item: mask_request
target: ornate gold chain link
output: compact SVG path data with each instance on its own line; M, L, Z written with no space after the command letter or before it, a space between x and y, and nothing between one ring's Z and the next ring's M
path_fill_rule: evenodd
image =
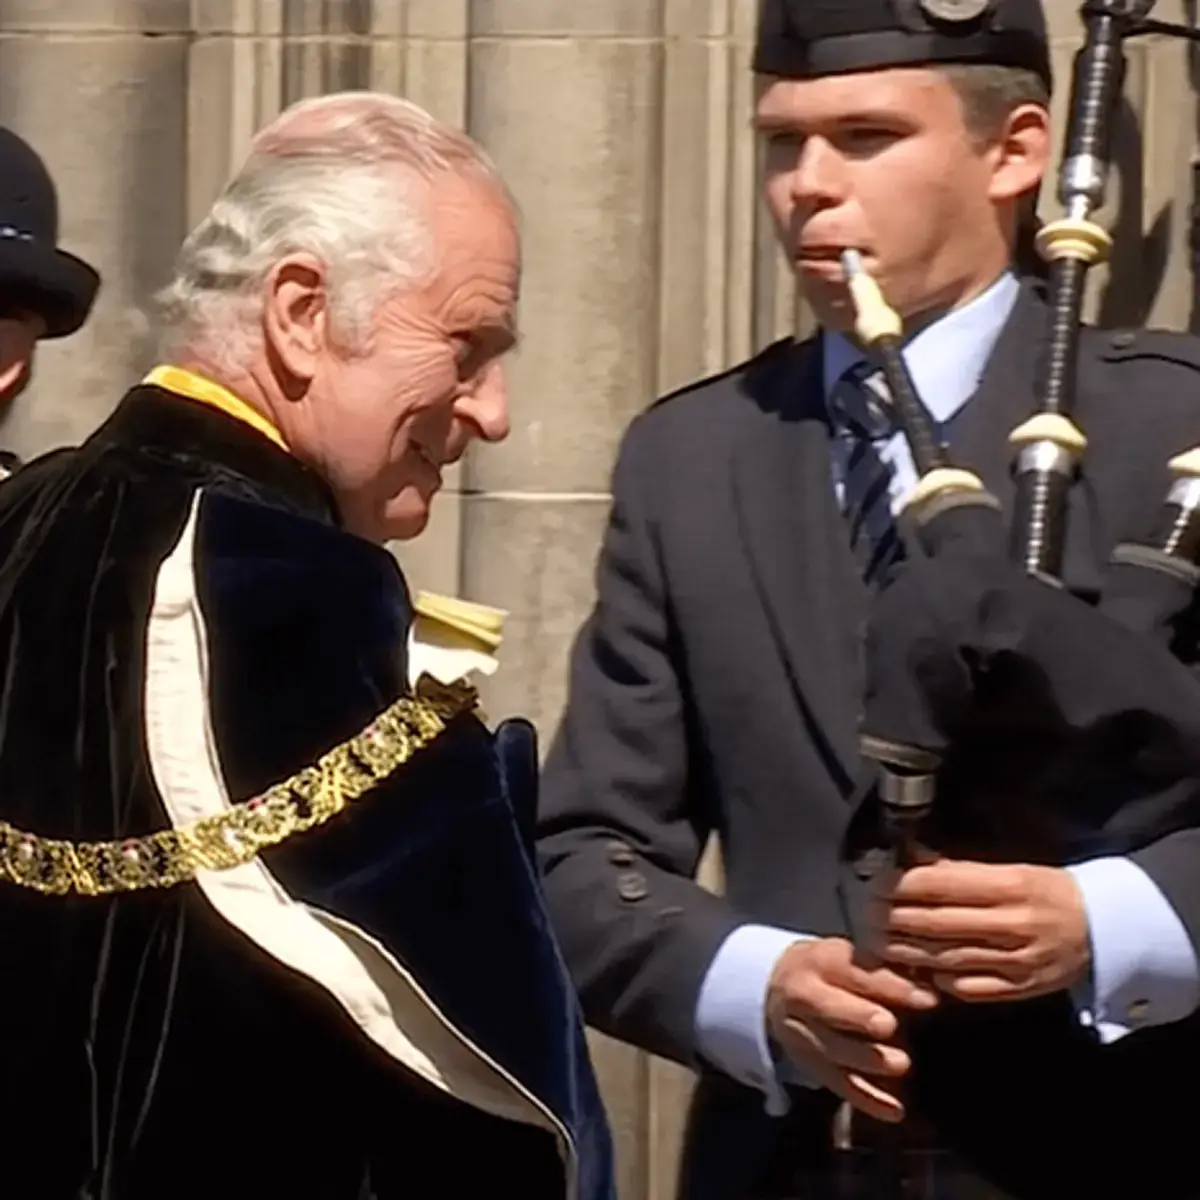
M415 695L400 698L357 736L329 751L316 762L257 797L233 805L225 811L184 826L124 840L78 843L39 837L0 821L0 879L53 896L72 893L92 896L152 888L167 888L192 879L202 870L222 870L250 862L261 850L325 823L405 763L440 734L453 719L478 707L476 689L462 682L445 686L426 675L419 681Z

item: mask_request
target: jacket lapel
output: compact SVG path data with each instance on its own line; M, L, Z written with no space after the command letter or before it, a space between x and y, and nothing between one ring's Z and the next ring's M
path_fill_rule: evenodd
M819 342L813 340L770 357L761 371L751 372L746 381L749 397L765 414L735 449L732 466L734 501L750 569L801 710L807 716L835 776L849 789L858 771L857 724L861 691L859 667L862 627L863 591L832 485L827 422L824 409Z
M1011 522L1015 490L1013 479L1013 452L1008 440L1010 432L1040 408L1037 386L1038 359L1048 332L1048 310L1037 285L1026 281L974 395L949 424L947 431L955 464L973 469L1002 503ZM1096 496L1089 476L1090 458L1085 454L1079 477L1068 496L1067 537L1063 575L1070 589L1087 597L1099 587L1099 562L1095 544L1097 527ZM1086 432L1086 414L1081 397L1080 412L1076 419Z
M1034 288L1026 282L1021 291L974 394L949 423L947 430L954 463L977 472L987 486L1010 512L1014 492L1012 478L1012 451L1007 438L1015 427L1033 414L1036 405L1035 380L1038 354L1045 335L1045 307Z
M815 339L770 357L746 379L747 398L765 413L736 448L733 460L734 500L750 568L799 705L811 724L833 773L850 790L861 768L856 735L861 704L861 650L867 603L832 485L819 341ZM1035 283L1026 282L973 397L948 424L946 431L955 463L975 470L1011 514L1014 493L1009 432L1035 411L1037 358L1046 334L1046 306ZM1074 589L1084 591L1097 569L1090 552L1094 499L1085 474L1071 493L1066 577Z

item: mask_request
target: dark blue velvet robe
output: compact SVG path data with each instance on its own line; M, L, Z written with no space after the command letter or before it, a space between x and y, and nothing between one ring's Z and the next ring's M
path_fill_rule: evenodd
M7 1033L0 1074L8 1194L45 1200L185 1200L194 1197L354 1200L520 1194L525 1200L609 1200L614 1193L610 1138L586 1050L579 1010L547 923L528 839L537 774L532 729L518 721L491 732L468 713L341 815L262 854L254 865L167 888L98 897L48 896L0 881L0 1025ZM171 781L205 774L189 747L214 740L213 784L235 802L258 794L358 733L408 688L404 645L412 614L404 581L390 555L341 531L322 481L258 434L219 412L154 388L137 388L85 446L33 462L0 487L0 819L43 836L85 841L142 836L172 823ZM288 906L296 930L314 928L346 959L330 928L371 947L415 978L437 1025L545 1118L542 1127L489 1110L420 1078L364 1028L405 1024L402 1016L357 1013L306 967L307 935L292 936L293 958L271 950L287 920L239 921L254 888ZM169 571L190 584L199 668L189 673L162 655L156 624ZM201 698L199 706L170 708L175 694Z

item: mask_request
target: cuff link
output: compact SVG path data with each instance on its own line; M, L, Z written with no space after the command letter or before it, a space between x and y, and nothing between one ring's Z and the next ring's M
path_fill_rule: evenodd
M1148 1018L1150 1011L1150 1002L1145 999L1140 999L1132 1002L1128 1005L1126 1010L1127 1016L1131 1023L1137 1024L1143 1022Z

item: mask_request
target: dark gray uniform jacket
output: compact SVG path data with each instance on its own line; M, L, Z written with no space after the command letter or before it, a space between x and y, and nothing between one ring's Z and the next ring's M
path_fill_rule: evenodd
M552 912L591 1024L621 1039L702 1070L698 1109L719 1103L734 1114L688 1148L696 1177L726 1175L717 1165L736 1157L743 1186L755 1175L752 1129L768 1143L772 1126L757 1092L713 1077L698 1055L693 1020L701 982L723 939L743 921L761 922L821 935L846 934L836 891L839 847L859 766L856 741L861 685L858 666L865 599L832 486L818 343L784 341L729 372L667 397L637 419L623 441L614 475L613 506L598 565L598 599L573 651L569 705L545 767L539 838ZM1200 340L1171 332L1083 333L1078 418L1090 441L1082 479L1074 489L1064 578L1075 593L1094 596L1103 563L1118 537L1145 533L1168 488L1167 460L1200 441ZM1034 346L1047 327L1042 297L1026 283L975 395L947 428L956 460L976 470L1006 503L1011 500L1009 431L1034 410ZM1063 1091L1059 1107L1080 1113L1070 1178L1077 1183L1078 1154L1100 1164L1095 1146L1116 1141L1138 1160L1171 1137L1153 1125L1161 1103L1149 1088L1160 1078L1179 1081L1183 1055L1198 1055L1189 1022L1129 1037L1108 1053L1117 1105ZM1167 894L1200 947L1200 831L1186 831L1140 850L1135 859ZM722 838L727 893L711 896L691 880L711 831ZM1013 1051L1049 1062L1048 1048L1024 1037ZM1096 1166L1102 1183L1117 1167Z

